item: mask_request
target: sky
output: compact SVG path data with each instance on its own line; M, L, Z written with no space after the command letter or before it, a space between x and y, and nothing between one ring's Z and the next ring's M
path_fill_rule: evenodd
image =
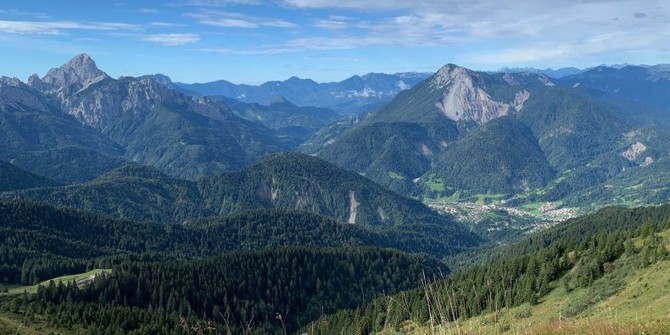
M58 67L80 52L89 54L101 69L113 77L162 73L181 83L206 82L223 79L236 83L254 84L296 76L321 82L336 81L371 72L433 72L450 62L475 70L494 70L503 67L557 68L571 66L582 68L603 64L647 64L670 63L670 2L666 0L271 0L169 0L165 1L29 0L3 0L0 4L0 74L25 80L34 72L42 76L51 68Z

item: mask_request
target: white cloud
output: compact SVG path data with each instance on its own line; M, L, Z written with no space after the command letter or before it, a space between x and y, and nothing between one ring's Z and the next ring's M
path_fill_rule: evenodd
M232 28L257 28L262 26L266 27L285 28L297 28L296 24L287 21L270 18L251 16L239 13L214 10L202 11L204 12L186 14L186 16L194 19L200 24L219 27Z
M197 21L200 23L206 25L221 27L236 28L257 28L258 26L257 24L252 22L239 19L229 18L217 18L215 19L204 19Z
M71 30L100 30L104 31L127 30L134 30L140 27L136 25L123 23L103 22L82 23L70 21L12 21L0 20L0 32L26 34L34 34L57 35L62 34L66 31Z
M345 29L349 28L349 23L344 21L329 19L325 20L317 20L314 22L314 26L318 28L330 30Z
M341 35L326 39L312 40L318 45L311 48L352 48L366 45L395 45L405 47L436 47L456 44L471 46L473 50L482 49L482 45L499 50L474 52L463 57L480 63L503 64L510 62L518 63L599 55L620 50L637 50L641 52L659 52L662 46L670 45L670 7L665 0L566 0L562 1L536 0L501 1L489 0L476 1L464 0L284 0L284 4L292 7L321 9L336 8L355 10L365 13L389 14L384 18L378 20L378 15L367 15L368 21L349 22L339 21L330 18L316 21L315 26L336 32L341 29ZM290 46L297 41L288 41L285 46ZM352 34L354 28L363 32Z
M200 37L196 34L186 33L174 33L170 34L156 34L146 35L142 37L142 40L157 43L168 46L178 46L182 45L195 43L199 41Z

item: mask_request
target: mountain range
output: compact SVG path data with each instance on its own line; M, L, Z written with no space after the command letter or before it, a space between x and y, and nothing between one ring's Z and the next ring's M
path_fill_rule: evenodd
M210 174L240 168L271 152L291 149L299 144L294 138L279 134L262 123L238 116L223 103L204 98L194 98L170 89L151 78L138 78L124 77L114 80L97 68L94 61L83 53L60 67L51 70L43 77L31 76L27 85L16 79L4 78L0 81L0 99L3 131L0 158L39 174L64 182L78 182L90 180L129 161L154 166L171 175L191 179Z
M663 100L668 84L667 66L598 67L554 80L540 73L484 73L449 64L425 79L425 74L367 75L338 83L322 84L296 78L255 87L275 94L270 104L239 101L213 91L201 91L197 97L183 92L193 90L159 75L113 79L100 69L88 55L82 54L42 77L33 74L26 85L17 79L0 79L0 104L3 111L0 159L60 183L87 182L130 162L154 167L172 178L192 180L242 168L273 152L300 150L357 172L401 194L417 197L440 198L459 192L467 196L483 194L515 204L542 201L562 201L574 205L587 194L604 194L595 198L597 203L622 203L628 182L651 184L650 178L666 179L661 170L652 167L665 164L670 152L667 115L670 103ZM305 98L308 92L332 92L357 85L373 85L376 90L390 90L383 96L394 100L366 114L346 119L326 107L302 107L270 86L300 93ZM667 190L661 183L652 196L643 199L662 199ZM389 88L404 79L401 91Z
M512 68L504 67L492 72L493 73L533 73L542 74L550 78L556 79L577 74L587 71L585 69L581 69L574 67L565 67L556 69L550 68L539 69L531 67Z
M430 75L429 73L411 72L394 74L370 73L361 76L353 76L340 82L318 83L310 79L304 79L292 77L284 81L270 81L257 86L250 85L236 84L223 80L206 83L189 84L181 83L171 83L176 87L188 93L203 96L222 96L235 99L247 103L270 104L285 99L299 106L309 106L327 108L331 109L344 116L357 115L374 109L389 101L398 93L415 85Z

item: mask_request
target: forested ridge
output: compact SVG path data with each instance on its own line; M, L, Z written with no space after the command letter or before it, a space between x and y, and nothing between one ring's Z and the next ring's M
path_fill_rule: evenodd
M459 251L459 244L450 244L447 236L442 236L438 226L435 231L429 224L420 228L424 230L421 235L402 227L385 230L377 230L341 223L319 215L293 210L255 210L228 217L199 221L189 225L170 225L148 222L136 222L112 219L89 213L70 209L57 209L47 205L22 202L0 202L0 241L4 242L0 247L0 282L9 283L33 284L61 275L81 272L94 267L106 267L116 259L152 259L197 258L219 255L232 251L247 251L288 246L333 247L360 246L374 246L428 254L441 257Z

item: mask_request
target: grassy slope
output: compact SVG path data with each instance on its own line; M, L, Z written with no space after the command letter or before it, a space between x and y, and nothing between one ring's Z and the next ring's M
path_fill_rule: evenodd
M572 291L568 293L559 279L551 284L554 290L534 306L527 304L512 308L500 310L496 313L491 313L447 325L437 325L433 327L418 327L408 322L407 331L411 334L670 334L670 260L661 261L644 268L639 268L640 254L625 256L614 262L614 270L588 287ZM658 234L665 239L666 249L670 249L670 230ZM636 239L635 244L639 247L640 241ZM616 291L610 297L608 292Z
M48 286L51 280L52 281L57 284L61 282L66 283L96 275L96 276L101 274L111 272L111 269L95 269L85 273L63 276L44 281L36 285L30 286L21 286L8 289L8 294L20 294L24 292L24 291L30 294L36 293L39 286Z
M64 335L85 334L85 330L73 326L72 329L59 329L48 326L45 322L41 322L38 320L27 321L22 318L22 316L14 314L0 314L0 334L29 335Z
M71 329L55 328L49 326L38 316L34 316L28 320L22 315L13 313L6 311L0 311L0 334L31 335L38 335L57 334L61 335L80 334L82 330L75 327ZM68 282L112 271L109 269L95 269L88 272L79 274L58 277L45 281L33 286L23 286L10 288L8 293L0 293L0 297L10 295L21 294L24 292L31 294L36 293L39 286L47 286L51 280L56 283L63 282Z

